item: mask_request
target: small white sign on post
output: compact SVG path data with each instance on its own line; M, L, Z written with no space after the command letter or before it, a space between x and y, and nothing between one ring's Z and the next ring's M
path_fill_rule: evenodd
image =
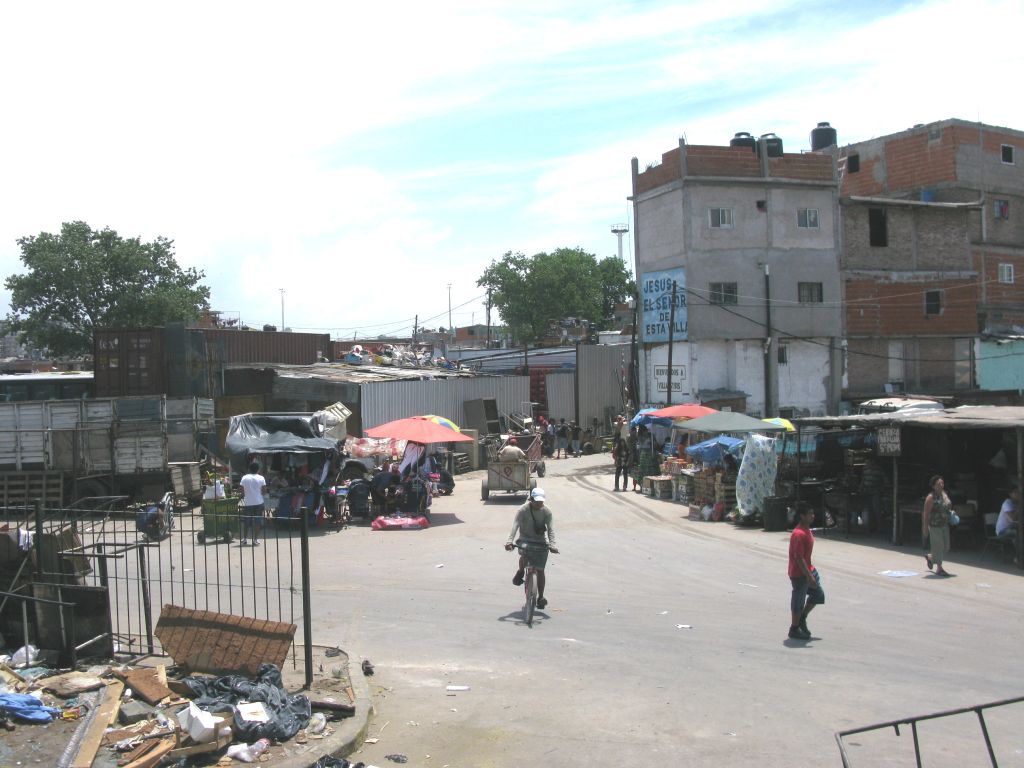
M883 456L897 457L901 455L901 431L899 427L893 426L884 426L877 429L877 443L878 455Z

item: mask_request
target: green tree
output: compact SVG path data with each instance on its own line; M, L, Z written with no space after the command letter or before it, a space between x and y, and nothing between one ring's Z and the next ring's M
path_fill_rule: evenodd
M6 321L21 337L57 356L72 356L91 352L94 328L160 325L168 322L194 319L209 306L209 288L199 283L205 274L192 268L182 270L174 259L172 241L160 237L146 244L138 238L123 238L110 228L94 231L84 222L63 223L59 236L45 232L18 240L26 273L9 276L4 284L11 293L11 311Z
M569 317L585 318L592 330L604 329L613 316L614 304L635 293L635 286L622 262L615 258L598 261L594 255L577 248L560 248L550 253L541 253L528 257L521 253L506 252L501 260L493 261L478 280L478 285L490 289L492 303L519 342L528 345L545 336L553 322Z

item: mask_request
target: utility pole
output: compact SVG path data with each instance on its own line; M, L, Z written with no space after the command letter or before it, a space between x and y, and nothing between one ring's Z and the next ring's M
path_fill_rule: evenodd
M487 327L486 344L487 349L491 349L491 288L489 287L487 291L486 312L486 323Z
M280 329L283 333L285 329L284 308L284 299L285 289L280 288L281 308L281 327Z
M417 343L418 329L418 314L416 314L414 320L413 344L415 345Z
M672 286L670 316L670 323L668 341L668 348L666 406L671 405L672 401L672 375L674 336L674 326L676 302L677 290L677 282L673 279Z
M772 342L771 307L770 280L770 269L767 260L764 264L765 296L765 332L764 355L764 418L771 417L773 387L771 379L772 366L771 365Z
M451 305L451 293L452 283L447 284L448 294L448 330L449 342L450 344L454 343L454 335L452 330Z

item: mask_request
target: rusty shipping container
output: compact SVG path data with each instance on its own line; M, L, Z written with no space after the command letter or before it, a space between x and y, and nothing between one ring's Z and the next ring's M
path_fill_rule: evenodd
M208 345L223 351L223 355L217 355L226 363L275 363L305 365L317 362L318 358L330 355L333 350L329 334L251 331L216 329L202 329Z
M94 331L94 383L96 397L114 397L163 395L167 390L164 328L160 327L130 329L103 329Z

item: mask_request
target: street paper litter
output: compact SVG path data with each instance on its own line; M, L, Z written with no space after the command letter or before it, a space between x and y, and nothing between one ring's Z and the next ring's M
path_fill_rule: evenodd
M679 629L692 629L692 625L686 624L676 624L676 628Z
M887 570L879 572L878 574L892 578L905 578L917 576L920 573L912 570Z
M448 685L446 690L450 692L459 691L469 691L471 686L465 685Z

